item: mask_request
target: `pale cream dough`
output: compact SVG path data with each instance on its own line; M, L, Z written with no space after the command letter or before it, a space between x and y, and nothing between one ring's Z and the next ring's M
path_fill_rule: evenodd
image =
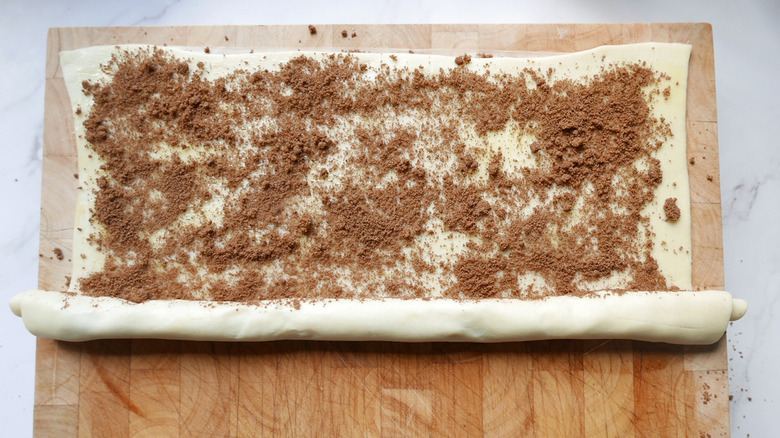
M314 339L450 340L495 341L558 338L622 338L683 343L713 343L722 335L729 320L743 316L746 307L744 301L732 299L728 292L691 292L691 243L690 202L686 156L685 102L690 45L646 43L622 46L609 46L572 54L531 58L473 58L468 69L519 74L524 68L556 70L552 79L585 77L599 73L604 65L641 62L672 77L661 84L674 90L669 99L654 99L653 116L666 118L673 134L658 152L664 178L653 205L646 210L656 237L652 252L669 284L685 292L611 294L608 289L623 287L625 280L617 276L592 285L593 290L604 289L595 297L552 297L541 300L483 300L479 301L429 300L342 300L304 304L296 310L287 303L272 303L263 306L191 301L157 301L135 304L112 298L93 298L80 295L78 279L102 269L104 255L85 242L94 229L87 214L94 203L93 189L100 164L99 158L87 156L82 119L76 122L80 185L75 226L83 231L74 231L74 254L87 254L87 258L74 257L73 276L69 293L31 291L13 298L11 305L33 334L71 341L115 337L149 337L179 339L229 340ZM117 48L105 46L61 53L63 72L73 108L81 108L88 115L92 100L81 92L81 81L106 79L98 66L107 61ZM272 69L302 52L279 52L256 54L213 54L169 48L163 48L176 56L207 64L207 76L214 78L247 64ZM373 68L385 63L394 67L423 67L427 73L454 66L452 56L395 54L397 61L391 61L388 54L357 53L352 55ZM491 140L491 146L529 166L530 157L519 152L513 136L497 134ZM662 211L665 198L675 197L682 214L678 222L665 222ZM305 53L316 58L327 54Z
M712 291L674 293L636 292L618 295L607 292L588 298L564 296L538 300L486 300L461 302L452 300L328 300L323 302L301 303L299 310L282 301L261 306L236 303L208 303L181 300L171 301L159 300L133 304L116 298L73 296L58 292L30 291L12 298L11 306L16 314L23 317L27 329L36 335L70 341L82 341L105 338L151 338L224 341L259 341L285 339L417 341L467 341L492 342L551 339L629 339L687 344L706 344L716 342L726 330L729 320L741 318L746 309L744 301L733 299L727 291Z

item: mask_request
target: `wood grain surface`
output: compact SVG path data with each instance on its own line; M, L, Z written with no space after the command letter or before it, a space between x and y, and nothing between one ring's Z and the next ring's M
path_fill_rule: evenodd
M281 341L264 343L229 343L144 340L121 340L69 343L38 338L34 425L35 436L500 436L664 436L728 436L729 430L727 358L725 336L716 345L688 347L627 341L554 341L490 344ZM504 25L318 25L315 36L304 26L131 27L50 29L47 58L39 289L63 290L70 272L77 171L72 115L59 64L58 51L94 45L141 43L211 47L376 49L454 49L473 53L497 50L571 52L601 45L651 41L692 43L688 101L688 155L696 160L690 166L693 225L693 285L698 288L724 288L713 45L711 27L706 24L594 24ZM61 262L53 255L54 248L61 248L66 256ZM341 29L356 33L355 37L341 38Z

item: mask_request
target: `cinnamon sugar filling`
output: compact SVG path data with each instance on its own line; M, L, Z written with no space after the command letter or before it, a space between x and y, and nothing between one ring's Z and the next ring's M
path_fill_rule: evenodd
M612 65L586 80L551 80L553 71L524 70L520 75L476 73L465 62L437 72L391 67L370 68L351 54L334 54L320 59L303 55L283 63L275 70L247 66L218 79L208 79L205 67L151 48L119 53L103 68L110 80L83 83L83 91L95 100L84 125L90 149L103 161L91 220L96 229L89 242L108 255L103 270L80 279L80 289L88 295L118 297L137 302L152 299L220 300L253 302L281 298L534 298L553 295L588 293L606 282L615 290L670 290L652 255L652 231L643 210L652 202L662 177L655 153L671 133L666 121L653 119L650 106L661 93L653 92L665 77L640 64Z

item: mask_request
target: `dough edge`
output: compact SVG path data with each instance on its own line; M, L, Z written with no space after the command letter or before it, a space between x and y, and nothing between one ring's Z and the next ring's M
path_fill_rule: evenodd
M463 341L490 342L525 341L548 339L625 339L693 345L715 343L722 337L730 320L738 319L746 312L746 303L723 291L638 292L617 293L602 291L587 297L560 296L537 300L488 299L477 301L460 301L445 299L332 300L301 303L297 309L288 301L274 301L259 305L248 305L244 303L165 300L132 303L118 298L85 296L59 292L32 290L13 297L10 303L12 311L22 318L27 329L36 336L67 341L82 341L113 338L150 338L178 340L227 341L315 340L348 341L454 342Z

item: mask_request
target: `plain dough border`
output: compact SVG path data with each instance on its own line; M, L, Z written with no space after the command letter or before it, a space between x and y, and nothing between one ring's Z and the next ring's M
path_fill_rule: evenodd
M298 309L289 302L279 301L261 305L248 305L243 303L160 300L135 304L117 298L84 296L58 292L32 290L14 297L10 302L13 312L23 318L26 328L37 336L69 341L82 341L110 338L147 338L213 341L261 341L302 339L344 341L463 341L496 342L553 339L626 339L684 344L712 344L721 338L730 320L740 318L746 312L746 304L724 291L598 293L587 297L560 296L537 300L502 300L458 301L447 299L421 300L331 300L301 303Z

